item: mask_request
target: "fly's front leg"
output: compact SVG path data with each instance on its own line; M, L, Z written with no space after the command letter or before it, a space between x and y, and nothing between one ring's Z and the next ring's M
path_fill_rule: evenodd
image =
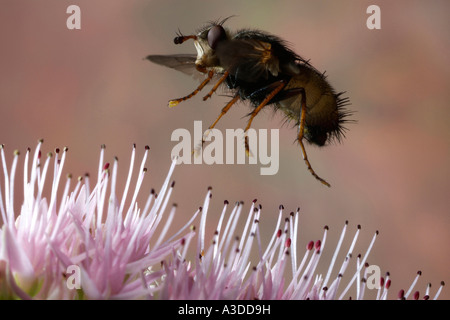
M214 72L211 70L210 72L209 70L207 77L193 92L186 96L181 98L175 99L169 101L169 107L173 107L177 105L181 102L187 100L191 98L203 89L210 81L213 77L214 76Z

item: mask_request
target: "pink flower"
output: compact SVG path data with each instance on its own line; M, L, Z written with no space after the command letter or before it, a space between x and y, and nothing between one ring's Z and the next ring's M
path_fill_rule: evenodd
M104 148L101 149L99 169L97 182L91 191L90 186L90 177L79 178L75 188L70 187L70 175L64 186L62 197L57 198L62 170L67 152L66 147L61 154L57 149L53 169L53 177L50 200L42 196L52 155L48 156L45 162L41 163L41 141L38 145L31 164L31 174L28 173L30 150L25 155L23 203L18 211L14 206L14 177L18 160L18 153L16 151L10 174L6 168L6 162L3 147L1 153L5 178L4 193L0 206L3 225L1 230L0 257L2 293L4 297L65 299L82 298L94 299L151 297L156 289L154 283L162 277L162 271L153 271L151 267L157 264L181 245L181 240L173 236L170 241L162 241L164 234L158 234L154 231L162 221L173 188L170 184L170 178L175 166L174 161L158 196L151 191L144 208L139 208L135 200L147 170L144 167L148 152L147 147L141 164L139 177L136 182L130 203L126 205L130 187L135 155L134 147L128 179L122 198L116 198L117 158L111 170L108 164L103 165ZM169 225L176 208L172 206L165 227ZM189 239L195 234L189 230L182 239ZM79 282L81 290L74 290L75 282ZM76 273L73 278L67 270L72 270Z
M50 154L42 162L40 141L32 158L30 148L25 155L24 164L23 197L17 197L15 178L20 153L15 152L11 168L8 168L3 146L0 151L3 169L4 183L0 185L0 210L2 222L0 233L0 298L47 299L230 299L364 299L366 291L375 288L377 299L387 299L391 280L389 274L384 277L372 275L372 267L366 262L379 232L375 233L364 254L355 256L353 252L361 227L356 228L350 248L342 248L343 240L348 231L348 222L345 223L331 261L322 262L321 257L324 250L329 230L325 227L321 239L306 244L306 250L300 250L297 238L300 214L298 210L283 220L284 208L280 206L277 224L269 240L260 233L259 226L263 209L253 201L241 231L239 222L244 215L244 205L238 202L229 211L229 202L225 201L213 238L206 241L206 224L212 189L208 188L203 204L186 222L183 228L170 235L168 231L177 208L168 204L174 185L170 180L176 164L174 159L158 196L153 190L149 192L144 206L140 207L137 200L146 171L145 165L149 148L145 148L137 180L132 184L135 161L135 145L133 148L127 182L120 198L116 196L116 182L118 174L118 162L116 158L112 166L104 161L104 145L101 149L97 181L92 188L90 175L79 178L75 186L71 186L71 175L63 184L61 176L68 149L56 150L55 155ZM414 290L420 271L407 291L400 291L398 298L420 298L420 293ZM328 270L325 275L317 273L319 263L326 263ZM193 245L196 254L192 261L187 258ZM430 285L422 298L430 299ZM438 297L444 285L443 281L433 299ZM198 222L198 231L190 226ZM17 201L22 201L19 208L15 207ZM52 167L54 179L49 178Z
M365 253L356 257L356 267L353 272L347 271L351 261L355 260L353 252L361 227L357 228L352 241L336 271L334 270L349 223L345 223L325 276L316 272L325 244L329 227L325 226L322 239L309 242L301 260L297 244L299 209L282 222L284 206L280 206L278 221L268 245L263 246L259 227L262 210L253 200L241 237L232 237L236 233L237 223L242 214L243 206L238 201L231 211L224 227L225 217L229 204L226 200L212 241L205 242L205 222L211 194L210 188L204 203L197 242L197 251L195 263L185 260L185 253L190 242L183 242L183 254L174 254L171 261L163 263L167 275L161 293L161 299L201 300L206 299L229 299L233 300L252 299L264 300L285 299L364 299L367 285L369 266L366 262L379 231L376 231ZM381 277L377 278L377 299L387 299L391 281L388 273L385 278ZM251 262L250 258L252 249L259 258ZM437 299L444 284L443 281L434 299ZM417 281L417 277L407 293L411 293ZM424 299L429 298L429 286L425 294ZM413 297L418 299L418 292ZM204 243L210 243L206 248Z

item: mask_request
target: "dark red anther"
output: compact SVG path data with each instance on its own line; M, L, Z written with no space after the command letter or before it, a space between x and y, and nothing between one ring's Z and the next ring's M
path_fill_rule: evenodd
M317 240L315 244L315 249L318 250L321 248L321 241L319 240Z
M285 243L285 247L289 248L291 245L291 240L292 239L288 238Z

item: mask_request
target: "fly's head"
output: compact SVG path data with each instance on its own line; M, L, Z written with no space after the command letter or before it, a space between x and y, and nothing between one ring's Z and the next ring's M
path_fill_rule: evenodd
M212 22L200 29L196 35L192 35L184 36L179 32L178 36L174 40L174 44L180 44L190 39L194 39L194 45L197 52L197 57L195 64L198 71L205 73L210 70L213 70L218 73L223 73L224 69L220 64L220 60L216 53L217 46L222 42L230 39L231 35L229 31L223 27L223 24L228 18L218 22Z

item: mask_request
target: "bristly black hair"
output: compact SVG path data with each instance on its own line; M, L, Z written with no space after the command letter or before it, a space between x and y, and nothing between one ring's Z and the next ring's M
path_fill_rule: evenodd
M356 112L353 110L348 110L347 106L351 105L349 97L340 97L346 92L341 92L336 95L338 118L338 124L336 130L330 132L330 136L331 140L338 141L336 142L341 143L343 138L345 138L345 133L349 129L344 125L347 123L354 123L358 122L354 119L348 119Z
M270 43L276 55L285 55L292 59L304 64L309 65L309 62L296 53L291 49L291 43L279 37L268 32L255 29L239 29L234 35L233 39L252 39Z
M209 29L214 26L219 25L221 26L229 19L236 16L237 15L233 15L229 16L220 20L220 17L219 19L207 21L207 22L195 31L197 35Z

